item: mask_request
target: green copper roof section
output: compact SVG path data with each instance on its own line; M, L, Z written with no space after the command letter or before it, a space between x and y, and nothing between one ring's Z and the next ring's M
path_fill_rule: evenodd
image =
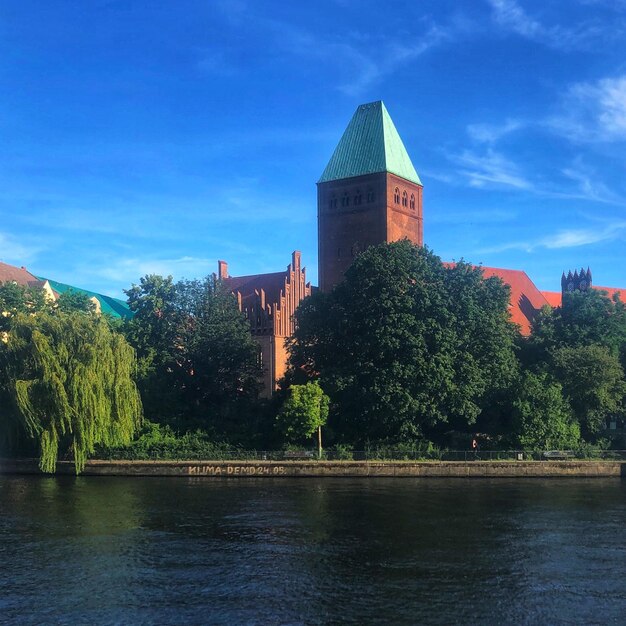
M42 277L38 276L38 280L47 280L53 290L60 294L64 293L67 291L72 291L86 295L91 298L94 297L99 301L102 314L108 314L115 318L129 319L133 317L134 313L130 309L127 303L122 300L87 290L79 288Z
M417 184L422 184L410 158L383 102L379 101L359 106L352 118L322 175L318 182L320 183L380 172L388 172Z

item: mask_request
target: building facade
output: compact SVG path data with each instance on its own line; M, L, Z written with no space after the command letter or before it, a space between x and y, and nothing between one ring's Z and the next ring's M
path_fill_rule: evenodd
M292 254L292 260L285 271L272 273L233 277L229 276L227 262L218 260L218 277L232 293L236 296L239 308L250 323L251 333L259 345L259 359L263 368L263 395L268 398L275 390L278 381L285 375L287 364L287 353L285 342L294 332L294 313L300 302L312 293L312 288L306 277L306 268L301 266L301 253L295 250Z
M319 288L327 292L340 282L355 257L368 246L405 239L423 246L423 186L385 105L379 101L359 106L342 136L317 184L318 252ZM287 360L285 341L294 332L293 315L299 303L314 290L306 279L299 252L293 252L291 263L284 272L235 277L229 277L226 262L218 262L218 275L237 297L240 309L250 322L252 333L260 345L260 358L264 367L264 393L269 397L286 370ZM546 292L540 291L524 271L480 266L485 277L498 277L511 288L509 311L512 322L518 325L522 335L529 336L533 319L544 306L561 306L563 292L595 288L607 291L611 297L618 293L624 301L626 291L614 288L592 287L591 271L570 272L562 277L562 292Z
M384 104L379 101L358 107L317 184L318 230L318 256L319 286L322 291L328 291L342 279L345 272L359 252L372 245L405 239L423 246L422 184Z

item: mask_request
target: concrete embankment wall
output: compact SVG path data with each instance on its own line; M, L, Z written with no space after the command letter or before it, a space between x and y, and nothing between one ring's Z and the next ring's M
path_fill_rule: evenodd
M357 461L139 461L110 461L92 460L87 462L83 475L97 476L162 476L230 478L263 477L484 477L626 477L626 462L612 461L471 461L467 462ZM0 474L40 474L35 460L0 460ZM74 468L71 462L58 462L57 474L74 474Z

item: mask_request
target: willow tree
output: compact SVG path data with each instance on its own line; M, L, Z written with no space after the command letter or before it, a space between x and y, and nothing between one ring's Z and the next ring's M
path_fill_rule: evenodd
M112 332L105 320L81 313L66 314L58 312L54 314L41 313L36 315L18 314L12 321L11 326L0 348L0 376L5 393L11 404L0 418L0 426L16 422L29 439L36 441L40 451L40 468L45 472L55 472L58 455L69 453L74 462L77 474L83 470L88 455L92 453L96 445L111 446L129 443L141 420L142 406L134 380L136 361L134 351L120 334Z

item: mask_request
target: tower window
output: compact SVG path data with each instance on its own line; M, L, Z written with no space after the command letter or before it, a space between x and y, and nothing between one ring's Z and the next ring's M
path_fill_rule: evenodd
M403 207L407 207L408 203L408 198L407 193L405 190L402 195L402 205Z
M415 210L415 198L414 194L411 194L410 201L410 209Z
M396 187L394 191L394 201L397 205L398 204L400 203L400 193L398 188Z
M334 195L330 200L329 198L329 208L334 209L332 208L336 208L337 204L337 199Z
M354 198L354 204L356 205L360 205L362 202L362 197L361 193L359 189L357 189Z
M368 190L367 193L367 202L370 203L374 201L375 197L375 195L373 191L372 190Z
M350 198L347 192L345 192L342 198L342 202L341 203L343 207L349 206L350 202Z

